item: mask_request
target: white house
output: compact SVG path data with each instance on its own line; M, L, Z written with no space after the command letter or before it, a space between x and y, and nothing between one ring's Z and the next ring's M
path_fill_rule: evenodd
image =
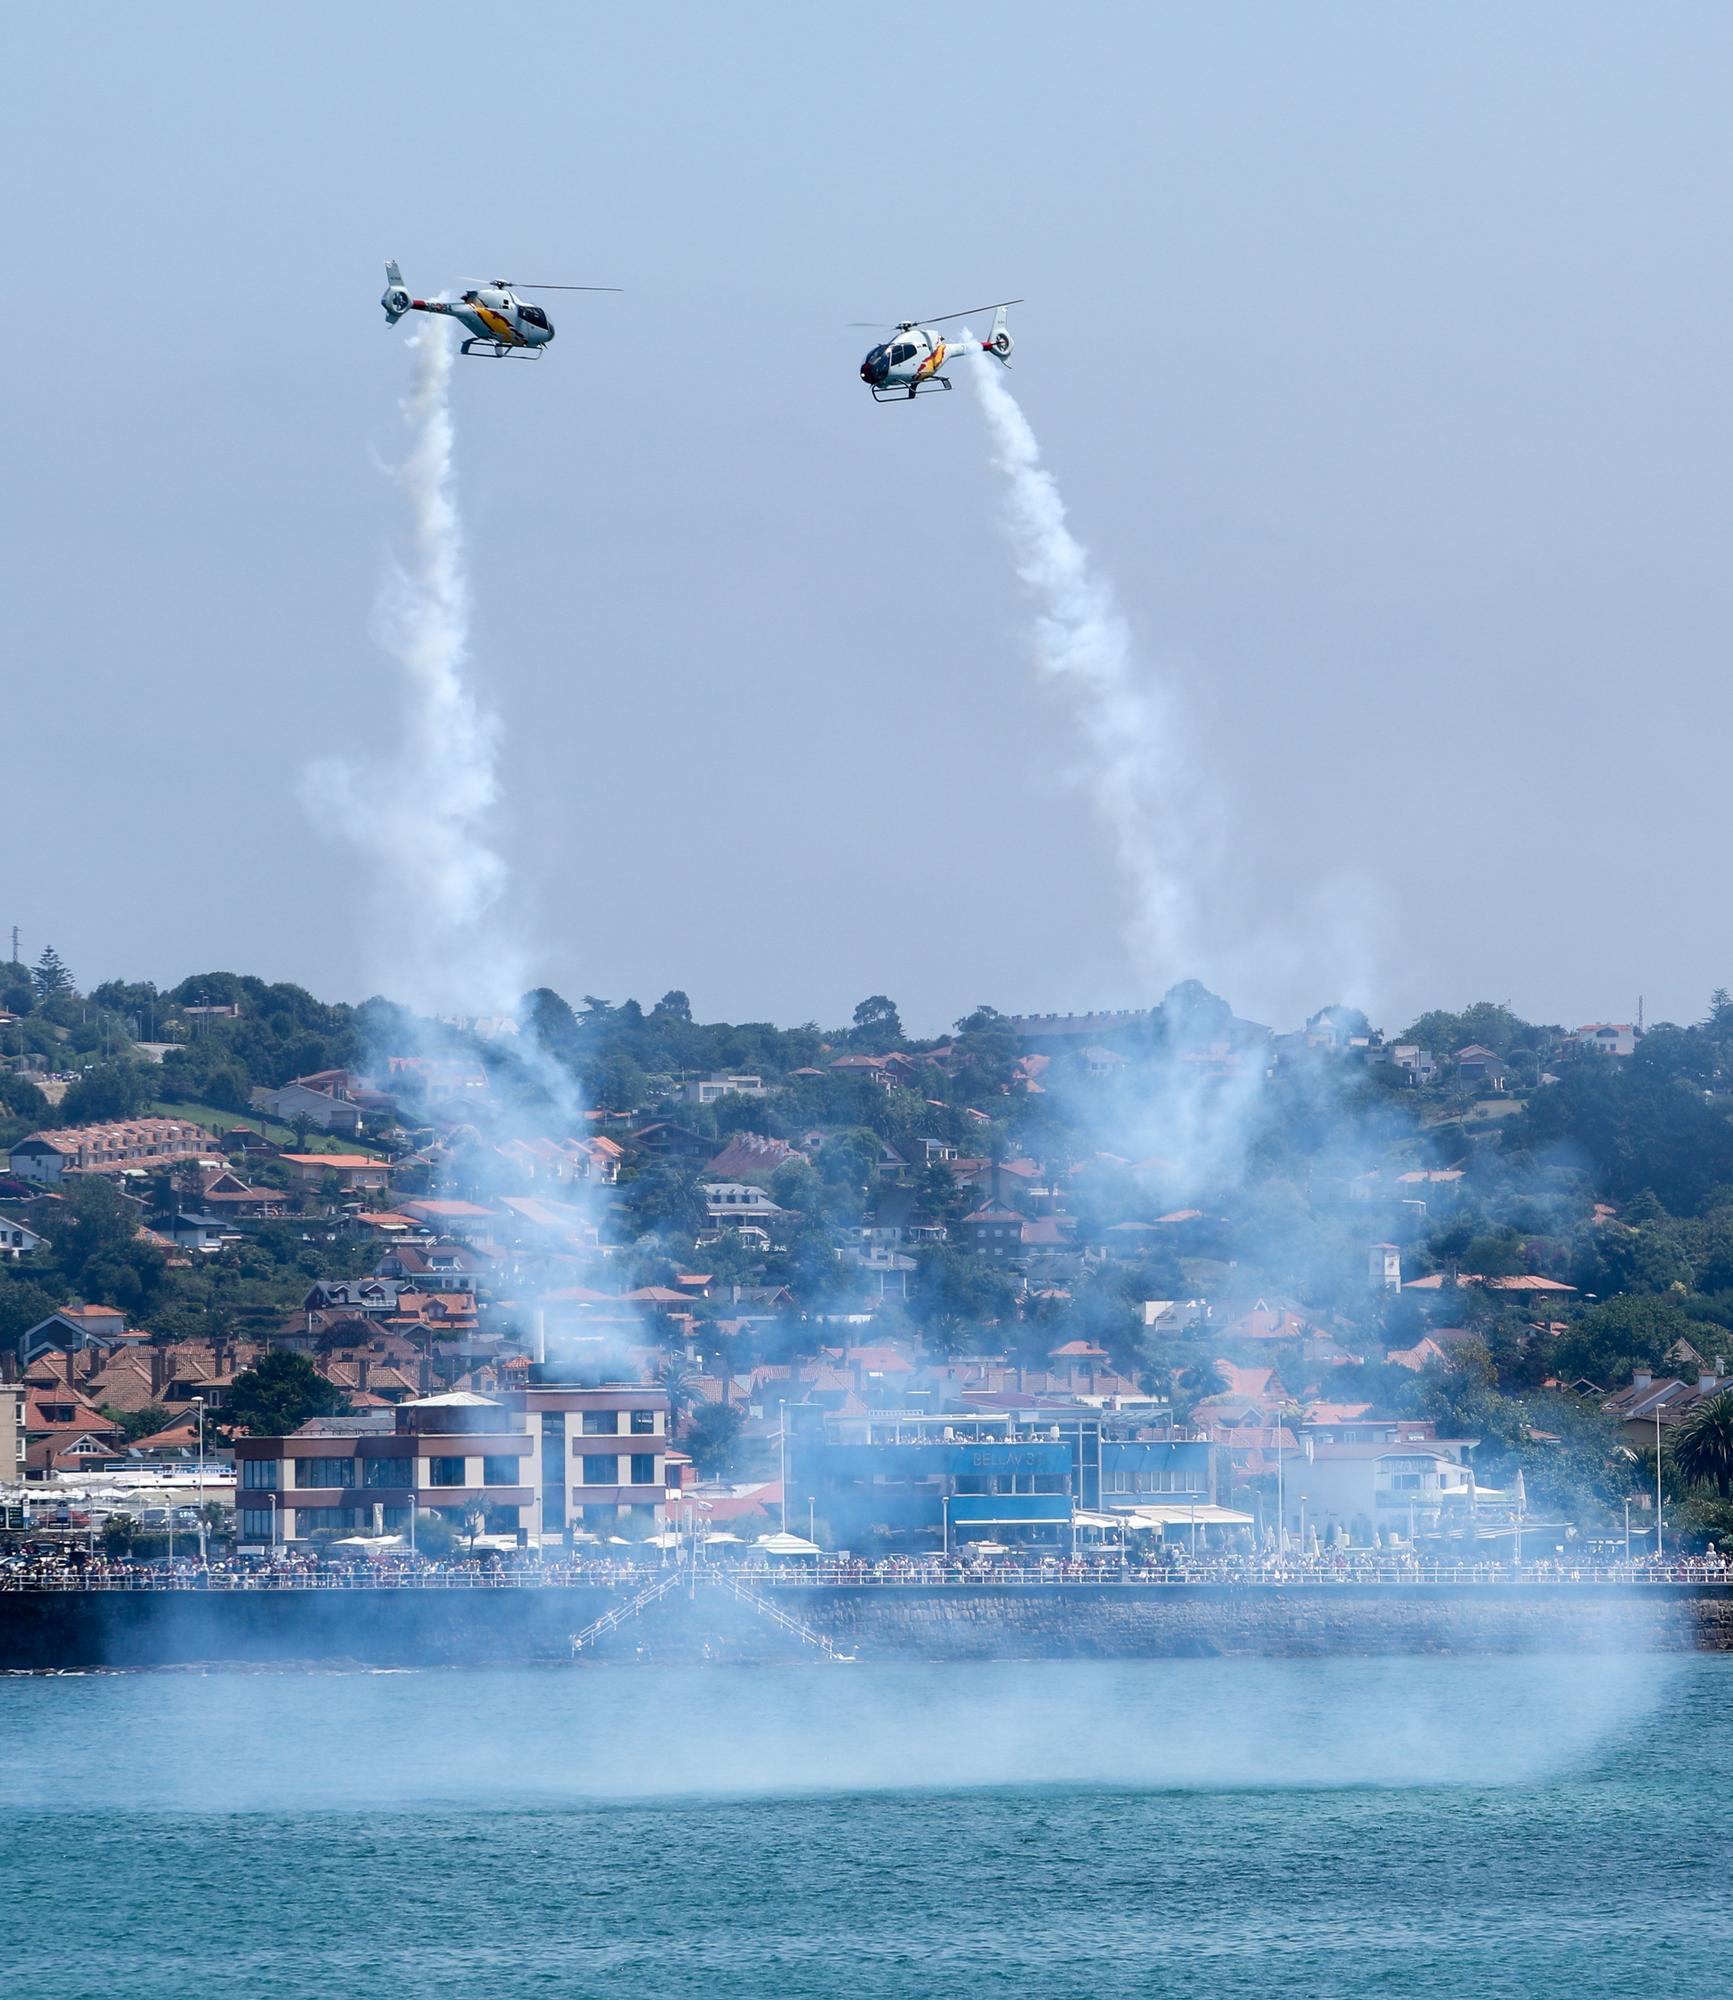
M1580 1026L1568 1040L1570 1048L1579 1053L1589 1053L1618 1058L1628 1058L1633 1055L1639 1038L1634 1023L1595 1023Z
M0 1260L18 1261L46 1245L48 1240L18 1216L0 1210Z
M787 1212L763 1189L750 1183L732 1182L701 1183L700 1191L705 1198L707 1215L713 1223L732 1226L742 1223L766 1223L782 1216Z
M682 1081L672 1094L682 1102L710 1105L730 1095L761 1097L767 1095L763 1077L751 1074L726 1074Z
M1463 1524L1475 1484L1466 1456L1476 1440L1436 1438L1432 1423L1389 1419L1303 1427L1300 1455L1286 1464L1283 1485L1284 1512L1290 1534L1341 1527L1355 1543L1369 1543L1375 1531L1403 1538Z

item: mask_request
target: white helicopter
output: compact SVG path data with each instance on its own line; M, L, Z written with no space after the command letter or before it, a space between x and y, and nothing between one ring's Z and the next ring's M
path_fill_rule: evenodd
M552 290L618 293L622 288L591 286L547 285L515 286L508 281L494 280L478 289L466 290L458 301L414 299L404 285L396 260L386 263L387 286L381 300L389 326L411 311L452 316L468 331L459 351L465 355L538 358L556 331L543 307L520 300L518 292Z
M1024 302L1020 299L937 317L929 324L901 321L892 335L869 351L858 372L877 402L911 400L921 393L951 390L952 382L939 372L948 358L967 350L964 343L946 341L935 329L944 323L991 310L994 315L989 339L965 344L992 355L1009 369L1014 342L1007 328L1007 307Z

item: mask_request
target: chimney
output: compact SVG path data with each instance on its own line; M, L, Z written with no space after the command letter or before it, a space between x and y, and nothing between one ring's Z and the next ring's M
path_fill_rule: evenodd
M1652 1371L1645 1369L1641 1369L1633 1371L1633 1387L1637 1389L1649 1389L1653 1384L1653 1376Z

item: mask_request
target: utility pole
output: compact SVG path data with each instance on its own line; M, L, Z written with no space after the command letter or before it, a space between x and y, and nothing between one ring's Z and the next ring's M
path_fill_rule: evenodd
M11 928L10 934L11 942L11 962L19 964L20 935L19 928L15 923Z

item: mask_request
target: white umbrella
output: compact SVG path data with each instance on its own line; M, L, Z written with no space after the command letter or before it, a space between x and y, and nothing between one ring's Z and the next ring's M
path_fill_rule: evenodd
M768 1554L790 1556L816 1556L821 1552L817 1544L786 1531L760 1536L757 1545Z

